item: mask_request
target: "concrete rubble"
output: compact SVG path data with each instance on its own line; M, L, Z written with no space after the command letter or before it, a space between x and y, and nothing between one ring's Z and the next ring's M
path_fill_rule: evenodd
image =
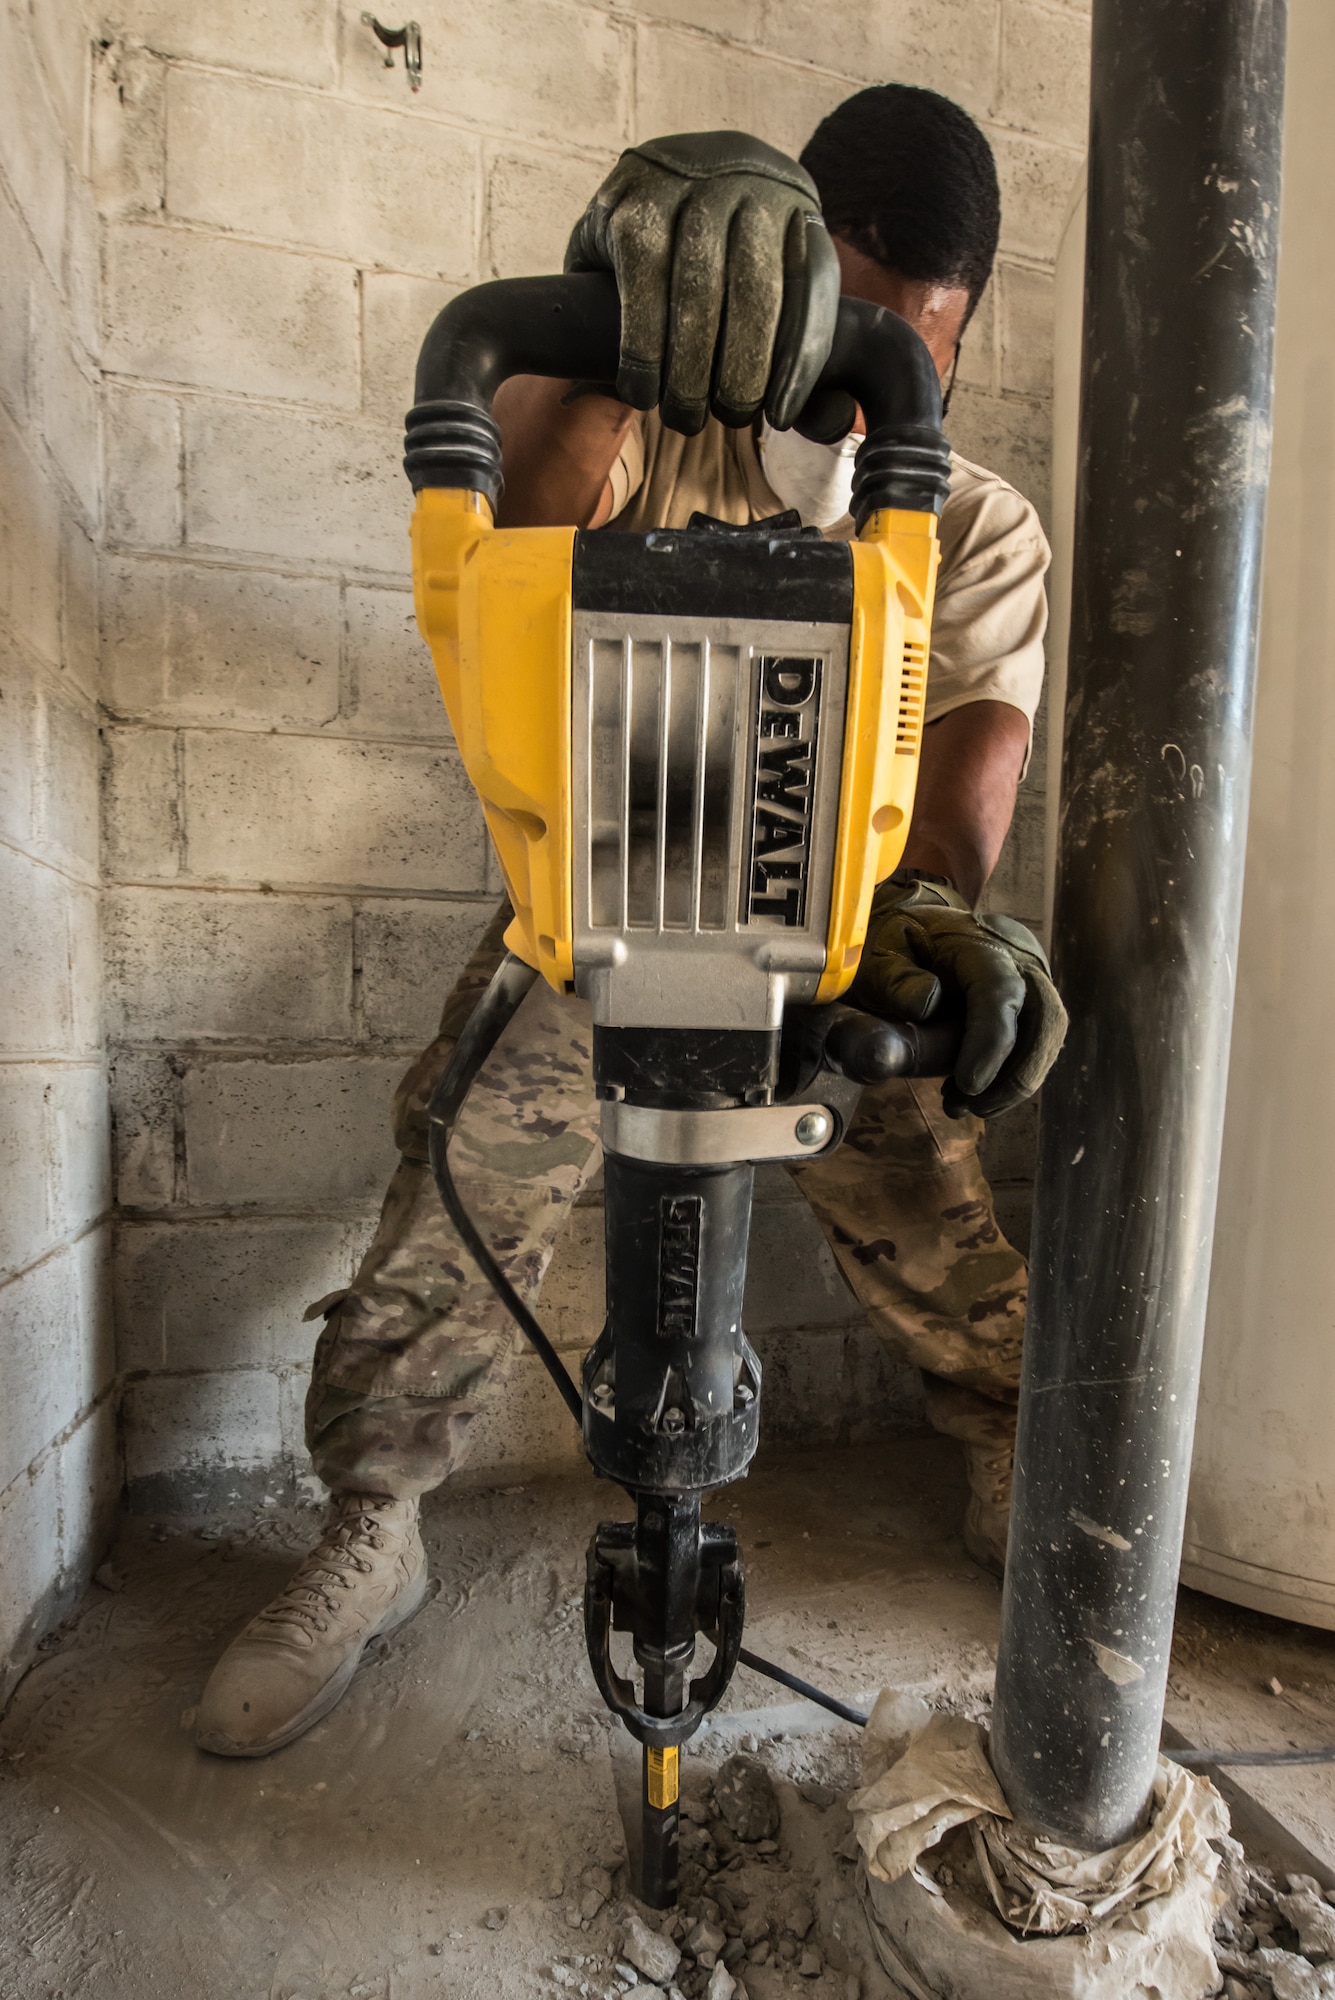
M682 1877L679 1909L647 1919L630 1903L622 1919L622 1976L629 1969L648 1980L629 1989L643 2000L762 2000L794 1989L851 2000L862 1992L859 1973L840 1970L831 1957L847 1957L820 1934L810 1884L803 1879L784 1840L780 1800L771 1773L755 1754L741 1753L727 1758L703 1791L689 1791L682 1799ZM808 1785L822 1813L840 1796L832 1786ZM844 1828L840 1814L826 1832L831 1845Z
M1225 1846L1220 1878L1227 1896L1215 1925L1216 1953L1223 1982L1224 2000L1308 2000L1331 2000L1335 1993L1335 1888L1309 1875L1288 1874L1282 1885L1271 1871L1250 1865L1238 1844L1230 1839Z
M754 1757L738 1753L724 1764L715 1783L714 1796L722 1818L740 1842L756 1842L773 1837L779 1829L778 1804L768 1772Z

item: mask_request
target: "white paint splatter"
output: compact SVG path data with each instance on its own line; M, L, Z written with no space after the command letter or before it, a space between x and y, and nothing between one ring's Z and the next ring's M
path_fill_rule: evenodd
M1122 1551L1130 1550L1132 1543L1109 1527L1099 1524L1074 1508L1069 1511L1069 1518L1082 1532L1112 1548Z
M1100 1669L1109 1680L1119 1687L1127 1687L1145 1678L1145 1669L1137 1662L1091 1639L1088 1642Z

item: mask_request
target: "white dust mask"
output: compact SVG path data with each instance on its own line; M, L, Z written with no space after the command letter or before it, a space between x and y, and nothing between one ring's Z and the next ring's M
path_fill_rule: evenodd
M759 441L760 460L767 482L786 507L797 510L804 526L828 529L846 517L851 509L855 454L863 441L861 434L851 432L835 445L812 442L794 429L779 432L764 421Z

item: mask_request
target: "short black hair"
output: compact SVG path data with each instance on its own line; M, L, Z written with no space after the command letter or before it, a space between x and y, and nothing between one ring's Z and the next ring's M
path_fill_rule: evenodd
M842 103L823 120L802 153L801 162L816 183L828 229L887 269L909 278L967 287L971 314L990 276L1000 233L1000 194L992 148L975 121L953 101L928 89L893 83L866 88Z

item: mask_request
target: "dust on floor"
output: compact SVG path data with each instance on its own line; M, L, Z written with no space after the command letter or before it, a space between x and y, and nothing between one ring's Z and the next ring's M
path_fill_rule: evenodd
M0 1730L0 1995L18 2000L504 2000L621 1993L626 1849L620 1807L638 1788L638 1752L602 1711L585 1662L581 1620L583 1551L597 1518L627 1510L623 1496L591 1479L433 1496L425 1528L440 1592L414 1622L374 1651L339 1708L304 1739L264 1761L229 1763L194 1750L189 1716L217 1650L279 1585L316 1531L311 1512L224 1523L129 1523L103 1580L23 1682ZM719 1497L716 1511L737 1523L748 1558L748 1644L854 1703L892 1682L960 1712L986 1713L1000 1605L999 1587L965 1557L957 1532L965 1495L955 1446L916 1437L890 1446L763 1459L750 1479ZM813 1925L787 1957L781 1926L734 1964L751 2000L844 2000L892 1992L867 1955L852 1885L842 1794L857 1780L858 1732L745 1670L685 1759L686 1789L698 1800L719 1763L740 1748L758 1750L776 1779L783 1819L773 1853L735 1870L718 1913L725 1934L755 1926L794 1887L812 1902ZM1229 1670L1307 1690L1301 1726L1335 1731L1335 1639L1188 1599L1174 1678L1197 1741ZM1300 1717L1259 1691L1260 1712L1293 1734ZM1239 1622L1248 1627L1242 1656L1230 1658Z

